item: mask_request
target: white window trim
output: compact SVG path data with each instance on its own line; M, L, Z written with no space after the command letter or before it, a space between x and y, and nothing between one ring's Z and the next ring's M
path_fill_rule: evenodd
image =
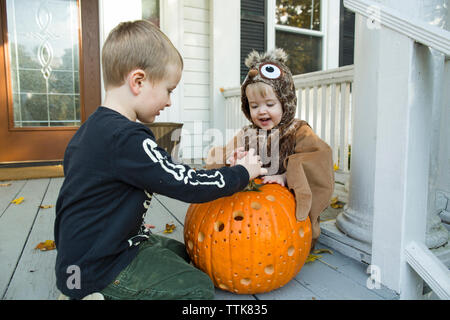
M337 0L321 0L321 31L293 27L281 25L276 25L275 20L276 0L267 0L266 4L267 12L267 28L266 32L267 36L267 50L271 50L275 48L275 43L276 31L283 31L310 36L322 37L322 70L326 70L330 68L337 68L339 63L339 38L340 4Z

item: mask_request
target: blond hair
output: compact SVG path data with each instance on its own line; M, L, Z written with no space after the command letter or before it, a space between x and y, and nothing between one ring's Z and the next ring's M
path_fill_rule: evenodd
M173 64L183 69L183 60L180 54L166 35L157 27L151 22L144 20L139 20L135 21L122 22L113 29L109 34L103 46L102 53L102 62L104 86L106 89L112 86L119 86L123 84L128 73L136 69L141 69L145 71L150 81L155 82L162 80L166 74L166 68L168 64Z
M246 89L249 88L260 96L264 98L266 97L269 91L269 89L272 89L275 96L277 96L275 92L271 86L263 82L255 82L247 85ZM246 91L245 94L246 96Z

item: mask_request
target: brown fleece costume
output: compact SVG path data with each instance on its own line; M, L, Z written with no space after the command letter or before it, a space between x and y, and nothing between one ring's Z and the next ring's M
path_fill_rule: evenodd
M241 92L242 111L249 121L252 122L245 90L248 84L262 82L271 86L282 105L283 113L280 123L271 130L260 130L253 124L245 127L224 147L215 147L209 151L206 165L208 169L224 166L226 160L237 147L244 147L246 151L252 146L261 157L264 167L268 168L268 175L282 174L286 172L287 186L295 195L296 203L296 219L303 222L309 215L312 226L312 249L320 233L319 215L328 205L334 189L334 174L331 148L313 132L307 122L295 118L297 101L295 88L290 70L285 65L287 57L283 49L277 49L261 55L254 51L250 53L245 62L246 66L250 69L247 76L242 85ZM278 156L278 163L270 163Z

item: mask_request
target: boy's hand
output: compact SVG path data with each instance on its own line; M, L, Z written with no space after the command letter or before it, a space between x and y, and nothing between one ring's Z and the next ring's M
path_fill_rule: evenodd
M282 186L286 186L286 174L282 174L280 175L276 175L266 176L262 177L262 181L264 184L271 183L277 183L281 185Z
M246 151L245 151L244 147L240 147L236 149L235 149L233 153L230 157L227 158L226 163L229 164L231 165L229 166L233 166L236 164L236 160L241 159L245 156L246 156L248 152Z
M249 177L250 180L255 178L261 175L267 174L267 169L261 167L262 165L259 155L255 155L255 151L252 147L243 158L235 160L235 165L240 165L244 166L247 170L249 174L250 178Z

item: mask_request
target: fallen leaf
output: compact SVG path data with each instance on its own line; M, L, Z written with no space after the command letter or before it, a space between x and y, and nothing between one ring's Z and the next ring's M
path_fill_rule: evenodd
M316 260L321 258L323 256L313 254L309 254L305 262L306 263L312 262Z
M322 257L322 256L317 254L322 253L328 253L333 254L333 252L331 250L327 249L317 249L311 252L314 254L309 254L305 262L306 263L312 262L316 260L317 260L322 263L327 265L332 268L336 270L338 270L338 268L326 262L321 259Z
M11 202L11 203L18 204L22 203L24 201L24 197L21 197L16 199L12 201Z
M315 250L311 253L317 254L324 253L328 253L333 254L333 252L329 249L317 249Z
M176 227L174 224L166 224L166 227L164 231L162 232L167 233L172 233Z
M40 205L40 208L45 209L51 208L55 206L53 205Z
M7 187L11 185L11 183L2 183L1 185L0 183L0 187Z
M333 169L334 167L334 171L335 171L339 170L339 166L336 164L334 164Z
M54 240L47 240L43 242L40 242L35 248L35 250L38 249L42 251L45 251L54 250L56 247Z
M330 206L335 209L342 208L344 205L344 203L338 200L338 197L335 197L331 199L331 201Z

